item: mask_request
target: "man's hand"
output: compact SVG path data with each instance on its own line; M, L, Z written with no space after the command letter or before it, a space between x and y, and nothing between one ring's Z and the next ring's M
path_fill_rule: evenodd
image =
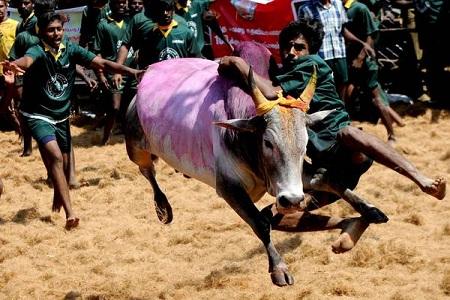
M359 57L358 57L352 60L352 62L351 67L357 69L361 69L364 62L364 59L362 59Z
M13 74L17 75L21 75L25 73L25 71L13 62L11 62L6 60L0 63L3 67L4 70L13 72Z
M3 69L3 73L5 85L10 86L12 86L14 84L15 80L15 74L11 70L7 70Z
M91 92L98 88L98 82L95 80L89 77L85 80L86 83L89 87Z
M102 89L107 90L109 90L111 88L108 80L104 74L100 74L99 73L98 78L100 82L100 86L101 84Z
M364 42L361 44L363 45L363 49L367 55L371 57L375 57L376 56L376 52L375 51L368 43Z
M139 82L137 83L141 82L142 79L146 71L146 69L144 70L138 70L136 69L134 73L135 79Z
M117 89L118 89L122 86L123 82L123 78L121 74L116 74L114 75L113 76L113 80L112 78L113 86Z
M232 56L225 56L220 59L218 69L218 73L221 75L232 78L236 75L236 71L239 71L236 66L237 64L237 60L241 58L233 56Z

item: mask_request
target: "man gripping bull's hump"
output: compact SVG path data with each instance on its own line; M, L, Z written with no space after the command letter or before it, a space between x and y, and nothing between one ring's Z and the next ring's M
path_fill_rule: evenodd
M259 76L255 75L256 84L268 99L277 99L279 92L297 98L305 88L315 69L317 70L317 87L309 108L309 113L314 113L325 110L333 110L324 119L308 129L309 142L307 148L307 155L312 159L313 167L326 169L326 173L319 175L326 178L340 178L342 184L351 189L355 187L361 175L368 170L373 160L405 176L411 180L424 192L440 200L446 196L446 180L442 177L431 178L423 174L409 161L388 144L378 138L350 125L351 121L344 104L337 94L333 79L331 70L322 58L316 54L321 45L324 33L320 22L312 20L301 20L291 23L280 32L279 43L283 66L274 82ZM242 79L248 72L249 66L241 57L223 57L220 62L219 71L223 74L239 74Z

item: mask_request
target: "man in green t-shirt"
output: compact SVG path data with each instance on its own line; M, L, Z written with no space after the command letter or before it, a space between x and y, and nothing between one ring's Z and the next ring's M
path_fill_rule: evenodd
M395 139L393 124L395 122L400 126L404 126L400 116L390 107L386 94L382 89L378 81L378 65L375 58L367 56L365 51L360 47L351 44L347 46L347 58L349 69L349 84L346 91L345 100L348 109L351 110L353 105L352 100L357 90L362 90L364 95L371 94L373 107L377 110L379 116L386 129L389 143L393 143ZM343 0L344 8L346 9L348 20L347 27L356 37L374 47L374 35L378 32L378 28L369 9L366 5L355 0Z
M48 11L54 11L56 4L54 0L37 0L33 2L34 16L36 18L36 22L34 22L34 26L29 28L21 32L17 35L13 45L9 53L9 60L15 60L25 55L26 51L31 47L39 43L39 39L37 31L37 16ZM30 156L32 152L32 139L31 134L28 129L24 124L20 124L20 134L22 135L23 143L23 150L21 156L23 157ZM19 105L22 98L22 76L16 76L15 81L14 102L16 107ZM72 182L76 183L75 176L73 176ZM17 119L22 119L19 115Z
M37 24L36 23L32 30L21 32L16 38L9 54L9 60L13 61L23 57L28 49L38 44L40 40L38 34ZM56 4L54 0L34 0L34 11L36 18L47 12L52 12L55 10ZM32 139L31 134L28 129L24 124L21 124L21 133L23 137L23 151L21 156L29 156L32 152ZM75 156L72 149L70 157L71 160L69 169L70 175L69 184L70 188L76 188L80 186L76 178L75 167ZM14 101L17 106L19 105L22 98L22 87L23 83L22 76L16 76L15 81ZM95 89L97 84L94 80L88 77L84 72L81 67L77 66L77 73L86 83L91 89ZM20 120L22 118L18 116Z
M17 1L17 9L19 14L22 19L22 20L19 24L16 30L16 35L24 31L34 31L37 21L37 17L35 16L34 9L34 0L21 0Z
M125 18L127 2L126 0L110 0L110 4L111 14L107 17L101 20L97 27L95 39L93 46L93 52L99 56L110 61L116 61L118 51L124 37L128 24L128 20ZM113 85L111 75L105 75L103 71L99 70L97 75L109 106L106 110L106 119L104 127L104 133L102 141L102 145L106 145L109 141L111 132L120 110L123 91L123 85L116 88ZM133 57L133 51L128 51L128 59L125 65L129 66Z
M280 53L283 60L283 67L281 75L277 76L276 88L270 80L255 75L256 83L268 99L277 99L277 91L282 90L284 94L297 98L305 88L316 68L317 75L316 91L310 104L309 113L327 110L332 110L321 122L308 129L309 139L307 149L307 153L315 167L327 169L326 175L334 181L339 181L340 185L352 189L356 186L360 176L370 167L372 159L409 178L424 192L439 199L444 199L446 192L446 181L442 176L435 179L425 176L410 162L393 148L376 137L350 125L350 119L343 102L337 94L331 70L322 58L316 54L320 47L324 33L320 21L312 20L301 20L292 23L282 30L279 37ZM238 71L244 79L249 71L249 65L240 57L223 57L219 66L219 71L232 69Z
M148 35L144 37L138 61L140 65L147 66L156 62L171 59L191 57L202 57L194 35L185 22L179 22L174 18L175 4L175 0L152 0L150 9L153 19L156 23Z
M145 69L148 65L162 60L185 57L201 57L200 50L195 42L195 38L193 34L186 24L185 20L179 16L174 14L175 8L175 4L174 0L144 0L144 12L136 14L131 20L121 46L119 50L116 62L120 64L124 64L126 60L129 49L133 48L137 54L137 63L139 69ZM115 87L122 85L122 76L119 74L115 74L113 80Z
M84 47L88 47L89 50L91 50L94 42L96 28L98 24L102 18L106 18L110 13L110 8L107 0L89 0L85 8L82 13L82 16L80 28L80 38L79 42L80 46Z
M231 53L234 51L233 46L229 42L227 38L223 33L217 21L217 15L209 9L210 0L176 0L176 8L175 13L185 19L188 26L193 33L199 48L202 53L205 45L204 32L204 25L208 26L229 48Z
M137 14L142 12L142 11L144 7L143 0L129 0L128 5L128 6L129 15L132 17Z
M79 219L72 209L70 199L68 181L68 166L70 158L71 140L69 121L70 109L70 98L76 74L76 64L80 64L91 68L126 74L136 77L141 75L142 71L132 69L101 58L79 46L63 38L64 31L63 26L66 17L49 11L38 18L40 43L27 50L25 56L12 62L6 61L1 63L8 72L24 73L24 85L23 98L20 109L25 121L38 145L45 166L54 186L53 211L59 211L63 206L66 216L66 229L70 230L78 225Z

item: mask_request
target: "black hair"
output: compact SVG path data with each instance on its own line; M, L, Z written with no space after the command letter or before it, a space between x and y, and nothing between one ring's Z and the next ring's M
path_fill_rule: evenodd
M175 0L151 0L151 7L155 9L167 8L170 9L174 10L176 6Z
M54 0L34 0L34 10L36 17L39 17L41 15L46 14L44 13L54 12L54 11L56 7L56 1Z
M144 6L145 10L153 20L158 24L158 20L161 16L161 12L165 10L170 10L175 11L176 6L175 1L176 0L146 0L148 1L144 1Z
M43 14L38 17L38 21L37 23L39 28L43 30L52 22L56 20L59 20L64 26L64 24L67 20L66 16L62 14L54 12L48 12Z
M319 50L321 46L324 35L323 27L322 23L318 20L310 19L301 19L290 23L280 32L279 39L279 46L281 51L289 48L289 42L292 40L298 38L301 34L308 43L309 45L309 52L312 54L316 54Z

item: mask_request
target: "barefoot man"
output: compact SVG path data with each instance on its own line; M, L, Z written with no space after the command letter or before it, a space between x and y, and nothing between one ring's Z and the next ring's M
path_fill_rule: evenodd
M409 178L424 192L440 200L444 199L446 192L446 181L443 177L431 178L424 175L410 162L393 148L376 137L351 126L351 121L343 102L336 92L331 70L317 54L322 41L323 33L321 22L313 21L292 22L280 32L279 42L283 66L281 75L277 76L277 82L273 83L259 76L255 76L256 83L268 99L277 99L277 92L281 91L290 96L297 98L304 89L315 69L317 70L317 87L308 112L313 113L323 110L334 110L319 124L309 129L308 155L312 160L314 166L326 169L328 175L337 175L351 189L355 187L360 175L365 172L374 160ZM248 73L249 67L245 61L238 57L223 57L219 69L232 69L239 72L243 77Z
M69 178L69 159L71 148L71 139L69 122L70 106L70 96L74 83L77 63L91 68L125 74L135 77L143 72L136 70L99 58L94 54L63 38L64 31L63 26L66 20L65 16L52 12L47 12L38 17L39 36L40 40L39 44L28 49L25 56L12 62L6 61L2 63L5 70L10 73L25 73L24 77L23 100L21 104L20 111L32 134L33 138L37 141L43 161L54 187L54 193L52 210L58 212L63 206L66 216L66 229L70 230L78 225L79 219L74 212L71 205L68 182Z
M446 196L446 181L443 177L431 178L424 175L410 162L393 148L376 137L351 126L350 119L343 102L337 94L331 70L317 53L322 43L324 33L321 22L310 20L301 20L292 23L282 30L279 37L279 43L283 66L282 71L274 83L255 74L256 84L268 99L277 99L278 91L297 99L305 88L315 70L317 75L316 90L308 112L313 113L323 110L334 110L318 124L308 129L309 142L307 148L307 155L311 158L313 166L317 169L322 168L327 170L324 176L339 181L340 185L350 189L355 188L361 175L370 167L372 159L409 178L424 192L440 200ZM273 224L273 229L292 231L314 230L326 228L343 228L344 232L332 248L337 252L341 252L354 244L368 225L360 220L356 222L340 219L328 218L314 226L307 226L301 230L301 225L304 220L310 219L308 213L301 213L277 218L276 211L269 207L266 212L272 211L275 220ZM218 70L224 74L237 73L243 78L248 74L249 66L241 57L223 57Z

